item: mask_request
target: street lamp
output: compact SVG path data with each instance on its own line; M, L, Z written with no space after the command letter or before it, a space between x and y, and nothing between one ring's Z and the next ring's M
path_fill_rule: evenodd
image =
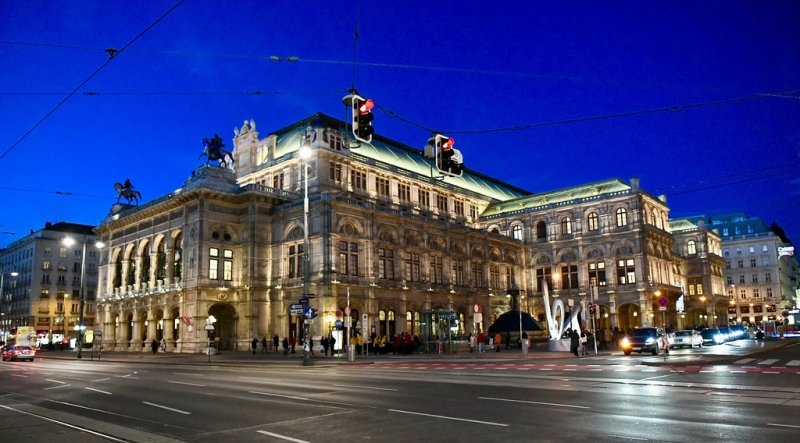
M88 239L85 234L82 244L81 269L80 279L79 302L78 336L77 343L78 347L77 358L82 359L82 353L84 334L85 329L84 322L85 291L86 257L86 252ZM76 243L75 239L71 237L65 237L62 241L63 245L70 247ZM101 242L96 240L95 245L96 249L102 249L105 245Z
M6 297L4 283L5 271L2 267L2 264L0 264L0 303L2 303L2 306L8 306L9 310L3 309L2 316L3 316L2 323L4 327L3 338L4 343L8 341L8 337L10 333L11 326L10 305L10 300L6 305ZM8 274L12 277L17 277L18 273L15 271L13 271Z
M308 160L311 156L311 148L306 142L300 146L298 154L302 161L304 186L303 226L303 231L304 235L303 242L303 264L302 269L303 273L302 277L303 287L303 298L308 297L310 292L309 287L310 264L309 261L309 224L308 220L309 210L308 185ZM303 365L307 366L311 365L310 356L309 329L308 320L304 315L303 328Z

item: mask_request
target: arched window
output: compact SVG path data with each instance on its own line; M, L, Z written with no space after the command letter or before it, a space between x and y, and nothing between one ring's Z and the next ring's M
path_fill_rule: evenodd
M616 226L619 227L625 226L628 224L627 217L627 213L626 209L622 208L618 208L616 211Z
M593 212L588 215L587 220L587 224L589 232L590 231L595 231L599 229L599 218L597 212Z
M572 230L571 221L570 217L565 217L561 219L561 234L563 235L567 235L572 234Z
M689 240L687 243L687 251L689 255L694 255L697 253L696 246L696 242L693 240Z
M522 240L523 238L523 230L521 225L514 225L512 229L512 238L516 240Z
M536 239L545 239L547 234L547 232L546 223L543 221L539 221L536 225Z

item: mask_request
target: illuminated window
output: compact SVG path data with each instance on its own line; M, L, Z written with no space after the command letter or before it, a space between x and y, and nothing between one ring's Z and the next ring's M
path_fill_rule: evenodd
M392 249L379 248L378 251L379 263L378 278L383 279L394 280L394 254Z
M523 238L523 230L521 225L514 225L512 229L512 237L516 240L522 240Z
M619 227L625 226L628 224L627 219L627 213L626 209L622 208L618 208L616 211L616 226Z
M420 281L420 267L419 256L418 254L409 252L410 253L406 253L405 264L405 279L409 281Z
M590 262L588 265L590 284L594 286L606 286L606 281L605 264L602 260L598 262Z
M572 234L572 225L570 217L563 217L561 220L561 234L563 235L567 235Z
M687 243L687 251L689 255L694 255L697 253L696 246L696 242L693 240L689 240Z
M636 284L635 270L634 259L621 259L617 261L617 270L618 284L623 285Z
M587 226L589 231L595 231L599 229L599 218L597 212L593 212L588 215L587 220Z

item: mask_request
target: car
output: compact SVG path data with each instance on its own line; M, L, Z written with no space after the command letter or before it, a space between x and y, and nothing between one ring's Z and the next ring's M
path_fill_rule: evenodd
M19 345L5 346L2 351L2 360L7 361L24 360L33 361L35 357L36 353L34 349L29 346Z
M644 327L632 330L621 340L621 346L624 354L629 355L634 351L641 353L647 351L652 353L652 355L657 355L660 350L668 348L664 344L666 336L662 328Z
M701 331L701 335L703 339L703 345L714 345L721 344L725 342L725 338L721 332L716 328L706 328Z
M731 331L729 327L724 327L724 326L718 328L723 336L725 337L725 341L731 341L735 340L735 336Z
M730 327L731 330L736 340L746 338L747 335L745 327L742 325L734 325Z
M691 348L696 346L701 348L703 344L703 338L699 331L688 329L690 330L681 330L674 333L672 342L671 343L671 347L680 348L687 346Z

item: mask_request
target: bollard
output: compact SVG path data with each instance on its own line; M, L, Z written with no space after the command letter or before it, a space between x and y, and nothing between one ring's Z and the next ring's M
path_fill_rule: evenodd
M352 363L355 359L355 345L351 344L347 345L347 361Z

